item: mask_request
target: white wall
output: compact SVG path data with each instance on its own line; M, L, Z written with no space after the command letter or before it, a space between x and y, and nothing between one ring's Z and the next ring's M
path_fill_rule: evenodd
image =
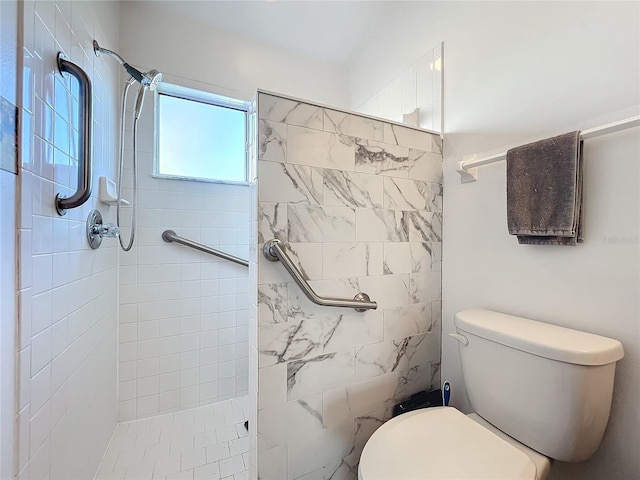
M107 222L114 219L111 211L97 201L97 188L87 203L61 217L55 212L54 199L58 192L68 195L75 190L77 179L77 114L72 113L78 106L76 82L60 75L56 67L56 54L61 51L86 71L93 83L93 146L94 186L99 175L112 175L114 167L119 69L116 64L100 65L92 51L93 35L118 42L118 4L108 2L19 2L23 10L23 96L21 100L23 133L19 179L20 208L18 217L19 259L18 299L19 309L18 353L19 371L17 426L18 430L17 474L23 479L85 479L93 477L115 427L117 403L116 399L117 251L113 240L105 240L100 250L90 250L85 237L87 215L92 208L100 208Z
M137 234L133 248L128 252L120 252L119 296L119 420L124 421L208 404L248 394L248 322L249 318L248 269L175 243L165 243L161 237L164 230L173 230L179 235L243 258L248 258L250 194L249 186L219 184L152 177L154 148L154 102L150 97L145 103L139 126ZM123 198L132 200L131 143L127 143L125 170L123 177ZM122 233L125 244L130 240L130 207L123 210ZM126 141L131 141L131 132L125 135Z
M269 47L237 35L219 30L163 9L151 6L145 2L123 2L121 9L121 24L120 54L131 63L155 68L164 73L190 80L208 84L211 91L249 100L257 88L275 91L340 107L347 105L346 71L343 67L329 63L317 61Z
M386 27L402 28L405 35L382 35L375 29L349 71L352 99L380 88L392 73L403 67L398 51L416 59L424 48L444 39L444 80L445 158L443 282L443 377L453 381L453 403L468 411L455 342L447 339L456 310L480 306L522 315L616 338L624 342L626 357L618 366L611 420L600 451L587 463L572 465L556 463L551 476L564 479L637 478L640 472L634 447L640 442L637 409L640 393L640 364L638 221L638 129L586 142L585 151L585 243L577 247L521 247L506 233L504 164L481 168L478 183L461 185L453 166L465 154L499 152L505 148L578 128L586 128L637 113L640 102L640 15L638 2L464 2L427 2L409 6L388 17Z

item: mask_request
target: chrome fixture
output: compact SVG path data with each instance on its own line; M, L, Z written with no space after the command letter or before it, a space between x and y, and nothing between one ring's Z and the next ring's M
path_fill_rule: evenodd
M145 73L141 72L127 63L120 55L113 51L105 48L100 47L97 41L93 39L93 46L94 52L99 58L103 53L116 59L133 78L144 86L150 88L148 89L154 92L163 75L156 70L151 70Z
M89 244L92 249L97 249L101 244L103 238L107 237L111 238L119 236L119 229L117 225L113 224L104 224L101 213L97 210L92 210L88 216L86 224L86 231Z
M81 126L78 127L78 179L76 192L69 197L64 197L59 192L56 196L55 203L56 210L59 215L65 215L67 209L75 208L82 205L90 198L91 192L92 168L92 85L87 73L79 66L69 61L63 53L59 52L57 58L57 63L60 74L68 73L77 79L79 86L79 101L80 107L79 119Z
M223 252L177 235L173 230L165 230L162 234L162 239L166 242L175 242L189 247L224 259L246 267L248 267L248 261L230 254Z
M318 305L334 307L354 308L357 312L363 312L370 309L377 309L377 302L371 301L369 296L365 293L360 292L355 296L353 300L347 299L321 297L316 294L304 278L300 271L296 268L293 262L283 249L280 240L273 239L266 242L263 247L263 253L266 259L273 261L280 261L299 287L312 302Z
M138 122L142 109L146 90L155 91L163 75L156 70L151 70L145 73L141 72L127 63L120 55L108 49L100 47L95 39L93 45L95 55L99 57L104 54L116 59L131 76L126 82L124 87L121 106L120 129L120 145L119 152L116 212L116 222L119 228L121 224L121 207L123 203L122 196L122 190L124 162L125 115L129 89L135 80L140 83L136 97L133 118L132 154L133 188L131 232L128 242L126 246L121 236L118 237L121 248L125 251L129 251L133 245L136 233L138 196L137 147Z

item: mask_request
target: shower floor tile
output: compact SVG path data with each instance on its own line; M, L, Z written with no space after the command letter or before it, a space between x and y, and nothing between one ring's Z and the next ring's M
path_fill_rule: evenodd
M248 417L248 397L243 397L189 410L118 424L94 480L248 480L249 454L248 434L243 424Z

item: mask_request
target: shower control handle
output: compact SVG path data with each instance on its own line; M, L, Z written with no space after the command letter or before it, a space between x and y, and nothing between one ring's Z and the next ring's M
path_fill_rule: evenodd
M102 237L114 238L120 235L120 230L118 226L114 224L99 224L93 227L93 233L98 235Z
M97 210L92 210L89 214L86 225L86 232L89 245L92 249L96 249L102 244L102 239L106 237L111 238L119 237L120 231L118 226L114 224L107 224L103 223L101 213Z

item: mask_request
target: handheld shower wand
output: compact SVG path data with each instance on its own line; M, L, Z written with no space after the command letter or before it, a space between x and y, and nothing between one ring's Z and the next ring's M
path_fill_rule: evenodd
M155 69L145 73L141 72L127 63L120 55L110 50L100 47L95 39L93 43L94 53L99 57L104 54L115 58L131 77L126 81L122 96L120 127L120 140L118 174L117 199L116 207L117 215L117 224L120 228L122 196L122 179L124 167L124 159L125 115L129 88L136 81L140 83L135 102L133 117L132 156L133 178L133 196L131 226L131 231L128 244L124 244L122 234L118 237L121 248L125 251L129 251L133 246L136 230L137 196L137 137L138 123L142 109L146 90L155 91L163 75Z

